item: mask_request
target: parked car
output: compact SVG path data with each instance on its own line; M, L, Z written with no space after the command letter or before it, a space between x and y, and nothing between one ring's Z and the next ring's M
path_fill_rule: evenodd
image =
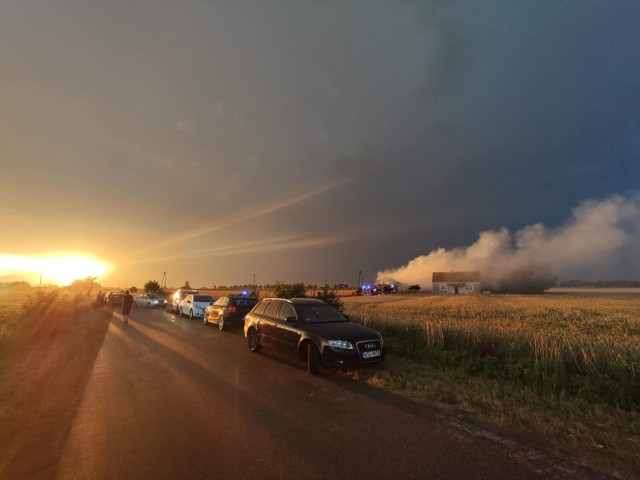
M216 300L212 306L206 307L203 318L203 324L214 323L218 325L219 330L224 330L225 327L232 324L244 323L245 316L259 301L255 298L244 295L234 295L230 295L221 297Z
M157 307L165 307L167 303L166 299L152 293L137 295L134 299L134 306L139 307L144 307L148 308Z
M105 305L110 306L122 305L123 294L120 292L107 292L104 298L104 301Z
M205 309L215 302L215 298L210 295L194 294L188 294L182 302L178 312L179 316L186 314L192 319L198 317L203 317Z
M179 313L180 308L185 297L190 294L199 294L199 291L190 289L179 289L172 295L171 306L171 312Z
M244 332L250 351L257 352L267 343L296 353L302 361L306 360L309 374L317 374L321 366L354 368L382 361L384 354L383 339L379 333L369 328L351 321L333 307L320 300L303 298L293 299L268 298L259 302L245 318Z

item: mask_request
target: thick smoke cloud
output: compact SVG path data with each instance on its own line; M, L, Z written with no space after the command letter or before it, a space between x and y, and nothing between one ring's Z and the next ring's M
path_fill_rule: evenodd
M550 228L540 224L529 225L513 234L506 228L481 232L476 242L469 246L448 250L441 248L411 260L406 266L379 272L379 276L391 277L406 285L417 283L428 288L431 284L433 271L480 271L484 288L491 288L504 291L539 291L552 285L556 278L609 279L637 277L640 273L640 195L625 197L616 195L604 200L591 200L583 202L573 210L572 216L559 228Z

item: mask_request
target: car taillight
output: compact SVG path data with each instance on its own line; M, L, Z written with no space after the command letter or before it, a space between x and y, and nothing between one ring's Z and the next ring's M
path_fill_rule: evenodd
M230 306L229 309L229 313L236 313L237 311L235 306Z

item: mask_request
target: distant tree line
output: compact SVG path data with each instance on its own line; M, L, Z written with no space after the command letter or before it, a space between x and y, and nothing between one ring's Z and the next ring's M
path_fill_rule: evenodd
M25 287L29 287L31 286L28 282L24 281L14 281L12 282L0 282L0 288L14 288Z
M307 297L306 291L312 289L307 289L307 285L303 283L286 284L278 282L273 288L274 296L280 298L303 298ZM344 310L344 305L338 294L337 289L332 289L327 283L316 292L314 287L314 297L322 300L335 308L341 312Z
M605 280L588 281L573 279L574 280L559 281L558 286L562 288L640 288L640 281L627 280L623 280L603 281Z

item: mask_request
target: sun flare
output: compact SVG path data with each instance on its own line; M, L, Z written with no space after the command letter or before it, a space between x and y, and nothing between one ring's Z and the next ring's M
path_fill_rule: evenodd
M32 281L37 281L41 274L43 283L52 283L60 285L67 285L76 280L88 277L98 277L109 271L111 266L90 256L81 254L65 254L41 256L24 256L0 254L0 276L17 277L27 277Z

